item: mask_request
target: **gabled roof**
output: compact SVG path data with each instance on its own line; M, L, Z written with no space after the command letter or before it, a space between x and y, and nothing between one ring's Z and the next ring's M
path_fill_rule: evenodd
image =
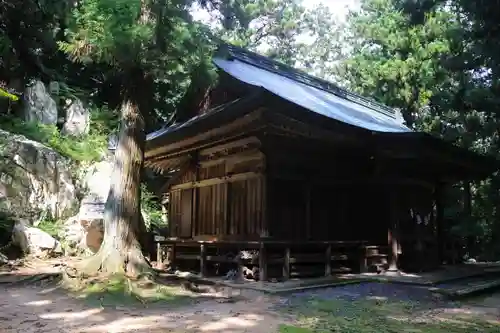
M484 156L453 145L427 133L413 131L405 125L399 112L374 101L350 92L335 85L270 59L228 44L221 46L213 61L220 70L242 83L256 87L252 94L231 102L216 107L183 123L177 123L149 134L147 138L146 165L152 166L160 160L162 147L187 136L192 136L229 122L250 112L263 103L267 95L280 98L298 106L301 112L309 113L319 120L322 116L332 120L331 124L335 123L346 124L361 130L358 134L367 133L366 139L372 140L374 144L388 148L392 151L406 152L410 151L422 158L431 154L434 158L442 160L451 165L463 165L471 175L483 178L500 169L500 161L491 156ZM286 114L290 109L275 110Z
M267 58L232 45L222 45L213 61L222 70L238 80L254 86L261 87L271 93L313 112L350 125L376 132L396 133L413 132L405 124L400 114L395 110L371 100L350 92L324 80L312 76L293 68Z

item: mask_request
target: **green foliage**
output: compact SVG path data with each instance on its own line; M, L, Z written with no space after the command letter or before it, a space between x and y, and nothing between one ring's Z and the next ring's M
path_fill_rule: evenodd
M217 3L211 8L215 26L214 31L221 39L242 47L263 53L270 57L290 65L313 69L320 75L324 74L322 70L315 70L320 68L327 67L329 62L334 60L338 46L335 31L335 23L332 19L333 15L326 6L322 6L309 10L298 0L246 0L244 1L224 1Z
M141 193L141 207L144 212L149 218L149 224L148 228L151 230L154 226L158 228L164 227L168 226L168 221L166 224L163 219L163 215L160 202L156 196L148 190L145 184L142 184Z
M19 97L13 94L8 92L7 90L3 89L0 86L0 98L6 98L12 101L18 101L19 99Z
M59 234L61 229L63 225L63 221L56 220L50 219L45 219L41 221L38 223L37 228L43 231L44 231L56 239L60 240Z
M436 319L424 314L420 305L416 303L406 302L395 302L384 300L345 301L339 300L326 301L313 298L286 311L299 316L299 324L295 326L287 325L282 325L279 330L280 333L321 333L325 332L360 333L367 333L378 332L382 333L407 332L452 333L479 331L487 333L497 332L500 328L498 324L490 323L473 315L467 316L456 315L449 319Z
M4 116L0 118L0 127L5 130L12 133L23 135L30 139L46 145L52 148L59 153L75 161L92 161L99 160L104 150L107 146L107 137L103 134L93 133L80 137L74 137L61 134L57 127L52 125L46 125L36 122L25 122L17 118Z
M352 47L349 58L343 64L345 73L351 89L372 97L390 106L401 108L405 119L410 126L414 124L422 108L429 105L430 99L436 94L436 88L442 84L445 78L446 71L440 64L441 59L450 53L450 41L447 37L448 31L455 28L457 24L452 13L444 10L439 10L428 14L421 24L412 24L407 16L397 8L395 0L367 0L363 2L362 11L351 15L349 25L349 30L346 39Z
M173 306L177 306L189 304L190 297L183 293L179 286L172 286L162 285L154 282L140 281L134 281L122 275L117 274L109 277L105 280L95 280L87 281L81 285L73 284L69 286L66 282L66 286L78 299L83 299L93 305L98 305L102 307L114 307L126 304L134 306L144 306L150 303L162 302Z
M353 90L401 110L408 126L431 133L457 145L482 153L488 153L499 156L500 141L497 134L499 126L497 113L499 100L498 90L494 86L498 81L491 58L487 58L481 51L485 40L473 33L476 28L463 14L463 1L437 1L363 0L361 11L350 15L346 29L343 33L344 45L348 46L338 67L339 79ZM464 187L460 183L449 190L447 195L446 214L452 230L456 237L476 246L468 252L490 259L500 256L500 247L496 245L500 236L500 226L498 222L500 181L496 177L471 184L471 212L464 210Z

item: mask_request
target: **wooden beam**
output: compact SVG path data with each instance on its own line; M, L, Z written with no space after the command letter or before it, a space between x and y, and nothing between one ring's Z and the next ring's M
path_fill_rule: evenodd
M188 170L192 167L194 166L193 159L194 158L190 157L186 159L177 172L175 172L175 175L170 178L158 191L158 192L161 196L163 193L168 191L168 190L172 185L174 183Z
M328 179L322 179L314 178L309 181L313 185L329 185L372 184L378 184L383 185L387 184L396 185L401 185L418 186L427 188L432 189L435 187L435 182L408 178L384 178L380 179L364 178L350 178ZM301 176L283 173L279 174L270 174L269 176L273 179L289 180L298 181L303 181L307 180L305 176Z
M229 141L225 138L220 138L221 136L244 137L242 134L242 129L249 126L250 124L258 122L262 117L262 113L264 112L264 108L260 108L243 117L239 118L227 125L211 129L192 137L174 142L165 142L165 145L148 152L147 150L145 158L149 163L164 159L175 154L185 154L192 151L210 147Z
M179 190L204 187L233 182L246 180L253 179L257 178L261 176L261 174L256 172L246 172L248 173L234 174L236 175L227 176L219 178L214 178L201 181L197 181L193 182L176 185L171 187L171 191L175 191Z
M239 163L245 161L256 160L264 158L264 154L257 149L246 151L238 154L230 155L226 157L214 159L215 160L210 160L200 161L199 163L201 167L207 167L224 163L228 164L235 163Z
M240 147L249 146L253 148L261 146L260 140L255 136L251 136L245 138L220 145L209 148L203 149L199 152L200 157L213 155L219 152L229 150Z
M275 112L268 112L263 116L271 122L271 127L279 131L294 133L309 138L321 140L326 140L337 143L340 142L355 144L359 145L362 143L358 140L354 139L352 135L348 136L336 131L326 130L316 126L312 126L308 124Z

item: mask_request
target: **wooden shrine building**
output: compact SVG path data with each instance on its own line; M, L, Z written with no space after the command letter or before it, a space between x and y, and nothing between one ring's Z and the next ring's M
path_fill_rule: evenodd
M147 136L146 166L172 176L164 187L167 199L170 237L161 243L171 264L203 274L225 275L229 270L251 271L262 279L314 276L371 269L392 269L421 270L436 267L447 259L447 227L443 223L442 195L445 186L458 182L485 178L498 169L498 162L491 157L481 156L424 133L415 132L407 127L399 113L394 110L267 58L230 45L224 45L213 60L219 72L218 84L204 95L203 104L182 120Z

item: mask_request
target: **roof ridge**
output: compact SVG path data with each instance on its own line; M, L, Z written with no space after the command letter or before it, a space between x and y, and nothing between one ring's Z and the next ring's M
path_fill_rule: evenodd
M283 76L300 83L319 89L326 91L344 99L369 108L375 111L395 119L399 119L398 111L374 100L349 91L339 86L334 83L309 74L304 71L282 63L259 54L231 44L225 43L219 46L218 54L225 54L225 58L233 58L264 70Z

